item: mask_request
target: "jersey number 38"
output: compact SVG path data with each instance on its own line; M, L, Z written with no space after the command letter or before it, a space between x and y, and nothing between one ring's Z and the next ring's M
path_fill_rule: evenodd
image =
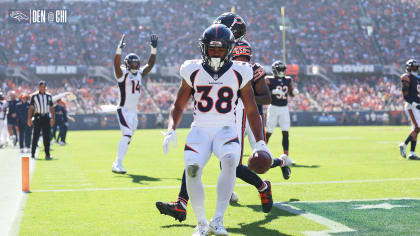
M209 97L209 94L213 87L214 86L197 86L197 92L202 94L201 98L197 105L198 110L202 112L208 112L213 108L213 104L217 112L224 114L230 112L232 108L232 104L233 92L231 88L229 87L222 87L218 90L217 95L218 97L215 103L214 102L212 98L213 97Z

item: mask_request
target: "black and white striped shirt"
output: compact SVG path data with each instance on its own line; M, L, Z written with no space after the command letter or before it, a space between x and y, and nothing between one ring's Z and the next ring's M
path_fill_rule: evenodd
M33 105L34 107L34 114L37 114L44 115L49 113L49 108L53 106L52 97L50 94L46 93L42 94L38 92L37 92L33 94L31 98L30 105Z

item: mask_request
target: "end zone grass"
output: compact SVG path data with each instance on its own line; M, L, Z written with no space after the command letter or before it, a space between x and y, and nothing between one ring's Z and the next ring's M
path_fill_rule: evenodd
M195 226L195 218L190 205L187 209L188 213L187 220L181 223L159 213L155 206L155 201L171 201L176 200L182 175L183 165L183 146L188 129L179 129L178 134L178 147L170 151L169 155L164 155L161 148L162 136L158 130L138 130L135 134L124 162L128 173L124 175L111 173L111 165L115 157L118 143L121 135L119 131L69 131L68 146L53 145L52 155L56 158L52 161L38 160L29 195L25 208L19 235L191 235ZM290 156L298 165L292 168L292 178L287 181L283 180L280 168L272 169L261 178L270 180L273 184L273 197L275 202L361 199L398 198L405 197L420 198L420 162L404 160L399 155L398 143L408 135L409 127L300 127L290 129ZM323 231L329 228L312 220L274 207L268 215L261 212L259 196L255 188L238 179L235 191L239 196L239 204L228 208L224 222L230 235L302 235L308 231ZM206 212L209 220L214 213L216 197L216 186L219 169L218 159L213 156L206 167L202 180L206 186ZM270 140L269 146L274 155L280 155L282 151L280 130L277 128ZM418 226L414 223L397 226L390 233L398 234L405 229L414 229ZM251 151L247 142L244 156L246 161ZM362 234L372 235L375 231L364 230Z

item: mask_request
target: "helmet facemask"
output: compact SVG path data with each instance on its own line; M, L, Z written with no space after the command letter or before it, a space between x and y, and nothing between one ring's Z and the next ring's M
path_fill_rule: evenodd
M276 76L280 77L284 77L286 74L286 66L282 64L274 64L272 68L273 74Z
M204 61L212 68L212 70L216 72L220 70L221 67L231 60L233 48L233 43L224 42L220 41L211 41L208 43L201 42L200 45L201 48Z

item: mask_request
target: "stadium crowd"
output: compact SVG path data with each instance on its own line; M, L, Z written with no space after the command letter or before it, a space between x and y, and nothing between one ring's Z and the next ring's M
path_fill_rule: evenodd
M302 77L296 84L301 92L299 95L289 100L289 106L291 111L320 111L324 112L337 111L365 111L369 110L378 111L388 111L403 110L403 102L401 94L400 82L396 79L392 79L385 77L371 76L367 76L363 78L355 78L349 77L337 78L333 81L328 81L312 77ZM106 105L117 105L119 89L117 85L106 82L97 81L86 78L81 79L71 78L61 80L54 80L48 83L48 88L52 95L57 95L65 92L69 92L73 95L68 95L65 99L70 114L87 114L113 111L106 108ZM179 84L177 83L166 83L162 79L156 81L148 78L143 86L141 99L138 108L139 112L167 112L174 101ZM2 90L6 92L14 91L18 94L25 92L29 94L36 90L36 85L32 86L26 83L21 83L17 84L10 80L2 82ZM192 111L193 107L192 101L187 107L187 111Z
M3 27L0 33L0 55L4 55L0 64L38 65L57 64L111 65L114 48L122 32L127 34L128 51L136 51L144 59L149 52L147 45L148 37L152 31L161 37L159 48L163 55L158 57L158 66L179 66L184 60L197 57L199 50L197 41L203 29L219 14L231 10L233 6L236 12L244 18L248 26L247 37L254 49L254 60L263 64L269 64L282 56L282 34L279 26L281 21L280 7L285 5L287 20L287 47L288 63L307 64L379 64L402 63L409 57L418 55L420 51L420 24L414 24L420 13L417 1L410 0L404 1L385 0L379 1L357 0L343 0L331 1L327 0L313 1L300 0L286 1L263 0L259 1L243 1L236 5L234 0L205 0L201 1L189 0L175 1L158 0L154 1L126 2L107 1L67 2L44 1L30 2L1 2L0 7L4 9L55 8L67 8L70 12L69 23L60 25L44 24L7 24L7 13L0 17L0 23ZM362 17L371 18L372 33L368 32L361 22Z

